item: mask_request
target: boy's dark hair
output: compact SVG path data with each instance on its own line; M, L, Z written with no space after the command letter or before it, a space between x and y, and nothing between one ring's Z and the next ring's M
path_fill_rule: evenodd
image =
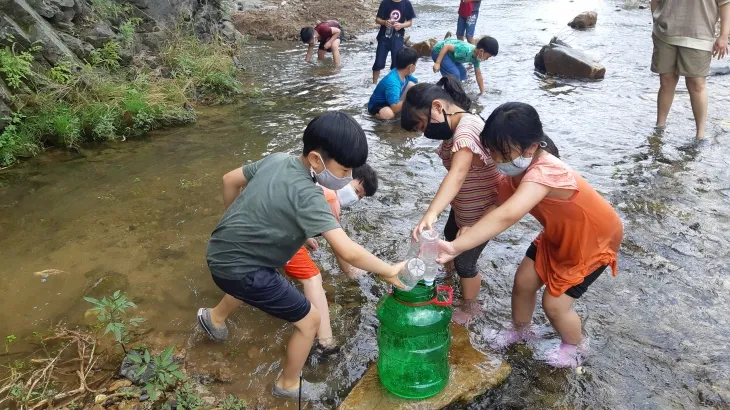
M528 104L517 102L509 102L501 105L494 110L487 119L480 137L482 144L489 149L500 153L503 158L510 158L512 147L525 151L534 143L538 143L541 148L559 158L559 152L553 141L544 133L541 121L535 108Z
M309 43L312 39L314 36L314 29L311 27L303 27L300 32L300 36L303 43Z
M455 104L465 111L469 110L471 106L471 101L464 91L460 82L452 76L447 75L441 78L436 84L420 83L413 86L407 93L402 107L401 118L401 127L408 131L414 131L420 117L428 115L430 111L433 101L437 99L444 100L452 104Z
M330 111L314 118L307 126L303 135L303 156L307 155L312 151L318 151L324 160L332 159L341 165L348 168L355 168L361 166L366 162L368 154L368 146L365 132L352 116L340 111Z
M479 40L476 46L477 49L480 49L491 54L491 56L498 56L499 46L498 41L494 38L489 36L485 36Z
M361 181L365 192L365 196L372 197L376 192L378 188L378 181L377 172L368 164L366 163L361 166L354 168L352 172L352 179Z
M412 64L415 65L419 57L417 52L412 48L408 47L404 47L396 54L396 63L395 65L397 69L403 69L407 67Z

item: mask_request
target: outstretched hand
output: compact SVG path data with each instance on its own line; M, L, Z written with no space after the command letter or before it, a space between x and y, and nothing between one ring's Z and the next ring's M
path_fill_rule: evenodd
M433 226L436 221L437 217L432 216L427 213L421 219L413 230L412 233L412 239L414 242L418 242L420 237L421 232L425 230L429 230L433 229Z
M454 259L458 254L453 245L452 242L448 242L443 240L439 240L439 249L437 258L436 262L440 264L445 264Z
M401 289L405 288L398 278L398 273L406 266L407 261L402 261L391 266L391 273L384 275L379 275L382 280L393 285L394 286Z

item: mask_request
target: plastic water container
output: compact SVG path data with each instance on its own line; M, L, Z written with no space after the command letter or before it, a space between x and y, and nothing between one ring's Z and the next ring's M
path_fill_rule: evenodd
M382 297L377 308L377 316L380 322L378 338L379 357L377 367L380 380L386 389L397 396L408 399L424 399L435 395L442 391L447 384L449 379L450 324L452 312L453 289L447 286L427 286L421 281L410 292L394 289L393 293ZM438 294L446 294L445 300L439 300Z
M403 285L405 291L409 291L414 288L423 277L425 272L426 266L422 260L418 258L412 258L407 262L398 275L398 278Z
M394 26L393 28L392 25L388 27L386 27L385 34L385 38L391 38L394 32Z
M439 237L438 233L434 230L425 230L421 232L419 240L420 248L419 257L425 264L425 270L423 278L426 285L433 285L435 279L438 273L439 266L437 262Z

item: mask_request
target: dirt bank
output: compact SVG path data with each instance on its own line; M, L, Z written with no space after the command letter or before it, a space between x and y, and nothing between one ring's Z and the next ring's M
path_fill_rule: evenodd
M245 11L236 12L232 15L234 24L242 33L259 39L270 40L278 39L299 40L299 32L303 26L309 25L313 26L317 21L330 20L339 20L344 27L347 39L366 29L375 29L374 19L379 4L379 0L321 0L317 1L297 0L260 0L253 10L249 7L245 7ZM236 4L241 10L250 0L241 0Z

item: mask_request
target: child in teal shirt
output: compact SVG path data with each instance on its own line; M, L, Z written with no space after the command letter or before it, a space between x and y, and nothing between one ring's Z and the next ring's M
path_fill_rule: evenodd
M479 64L498 54L499 46L497 40L489 36L485 36L475 45L456 39L445 40L437 43L432 50L432 58L435 63L433 67L434 72L441 72L442 76L451 75L461 81L466 80L466 70L463 63L472 63L475 70L475 76L481 93L485 92L483 80Z

